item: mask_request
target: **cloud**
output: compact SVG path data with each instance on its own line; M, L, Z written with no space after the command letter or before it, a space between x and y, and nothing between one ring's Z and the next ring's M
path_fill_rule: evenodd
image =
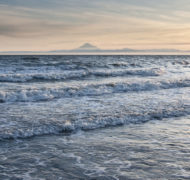
M17 47L22 47L28 43L28 47L42 47L42 43L46 42L47 45L50 49L50 44L55 46L54 48L60 46L59 42L56 46L55 42L60 41L63 46L68 47L69 43L76 47L86 41L94 42L97 43L106 42L105 46L109 47L109 45L118 42L115 44L123 44L127 41L129 45L134 43L138 44L161 44L177 46L187 46L187 39L190 38L190 27L189 23L190 13L190 4L185 0L162 0L158 1L154 0L108 0L97 0L95 1L83 0L18 0L0 0L0 40L6 42L8 48L14 48L10 45L12 41L19 42ZM4 48L4 46L0 44L0 48Z

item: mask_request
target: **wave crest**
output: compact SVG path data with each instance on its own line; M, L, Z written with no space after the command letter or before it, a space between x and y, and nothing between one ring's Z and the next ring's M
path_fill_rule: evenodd
M55 88L46 88L44 87L40 89L28 89L13 91L0 91L0 101L1 103L6 102L29 102L42 101L46 101L58 98L68 98L78 96L99 96L104 94L121 93L141 91L149 91L163 89L167 89L185 87L190 87L190 80L188 79L178 79L180 80L166 81L151 81L127 82L110 83L92 84L61 88L63 87Z
M0 74L0 82L21 82L40 81L53 81L60 80L79 79L91 76L105 77L128 76L135 76L133 75L140 76L159 76L165 73L166 72L162 69L158 68L154 68L150 69L132 69L134 70L118 69L115 70L111 69L107 69L87 70L68 70L64 71L58 70L60 71L53 70L55 71L50 71L38 72L40 71L34 72L24 72L6 73Z

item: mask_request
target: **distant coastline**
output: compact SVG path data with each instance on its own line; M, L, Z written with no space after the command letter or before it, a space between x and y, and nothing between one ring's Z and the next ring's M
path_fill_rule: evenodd
M128 48L118 49L101 49L89 43L86 43L79 47L79 48L68 50L61 49L61 50L42 51L0 51L0 55L43 55L49 54L56 55L190 55L190 50L188 51L181 50L175 49L132 49Z

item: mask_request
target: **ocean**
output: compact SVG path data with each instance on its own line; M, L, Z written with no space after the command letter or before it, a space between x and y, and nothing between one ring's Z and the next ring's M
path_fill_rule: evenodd
M8 56L0 55L0 180L7 180L84 180L124 180L133 179L138 180L147 179L190 179L190 56L180 56L110 55L106 56L102 55L74 55L26 55Z

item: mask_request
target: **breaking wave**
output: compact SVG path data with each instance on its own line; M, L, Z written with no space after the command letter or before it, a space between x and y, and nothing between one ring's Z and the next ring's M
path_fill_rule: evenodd
M23 138L27 138L35 136L48 135L63 133L70 133L75 132L79 130L92 130L106 127L123 125L144 123L151 120L160 120L164 118L168 118L177 117L188 115L190 114L190 106L178 107L173 107L171 106L169 110L164 110L159 111L155 109L153 112L150 112L138 114L134 113L134 114L131 113L123 117L123 116L118 117L118 116L111 115L107 117L103 116L97 117L99 116L93 117L91 117L90 120L88 118L84 120L85 119L78 119L75 121L70 121L68 120L60 122L61 121L55 121L47 123L40 122L42 123L40 124L31 124L27 126L17 127L19 126L13 127L10 126L6 129L5 127L0 129L0 140L11 139Z
M69 98L79 96L99 96L104 94L121 93L125 93L135 91L135 92L140 91L150 91L164 89L178 88L185 87L190 87L190 80L188 79L181 79L177 80L170 80L154 81L146 80L148 81L132 82L117 82L94 84L90 84L78 86L68 87L48 88L44 87L40 89L28 89L13 91L0 91L0 101L1 103L8 102L30 102L45 101L52 100L58 98Z
M0 106L1 110L0 117L0 140L20 138L26 138L34 136L73 132L80 130L88 130L110 126L114 126L135 123L143 123L150 120L189 115L190 111L189 93L190 81L189 57L182 57L136 56L45 56L11 56L1 56L0 61Z
M143 76L159 76L163 74L165 70L157 68L153 68L151 69L133 69L129 70L123 69L117 69L115 70L111 69L107 69L87 70L65 70L63 71L59 70L43 71L41 73L39 69L39 71L23 72L25 71L10 73L1 73L0 76L0 82L21 82L40 81L51 81L60 80L79 79L90 76L105 77L128 76L132 75Z

